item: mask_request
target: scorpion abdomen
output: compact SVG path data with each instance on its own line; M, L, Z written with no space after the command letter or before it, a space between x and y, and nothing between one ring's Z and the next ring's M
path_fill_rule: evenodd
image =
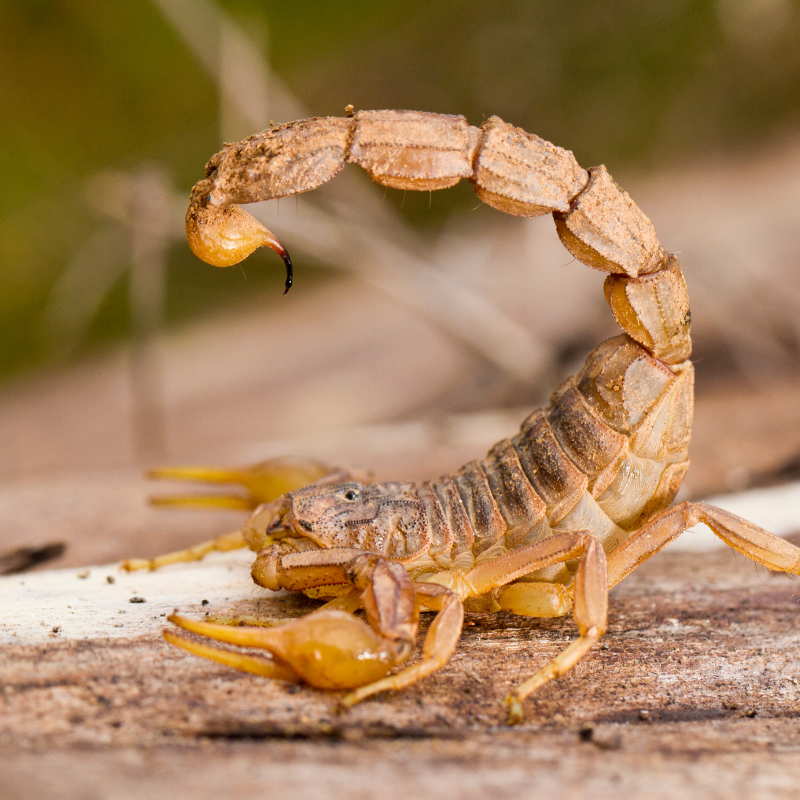
M628 532L671 502L688 467L687 447L691 421L692 368L688 361L674 368L665 364L625 334L603 343L590 354L582 372L560 385L547 409L535 411L524 420L518 434L495 445L483 460L468 463L453 476L446 476L418 487L432 534L429 554L448 561L471 551L476 557L501 542L507 550L530 544L562 530L588 529L610 549L620 544Z

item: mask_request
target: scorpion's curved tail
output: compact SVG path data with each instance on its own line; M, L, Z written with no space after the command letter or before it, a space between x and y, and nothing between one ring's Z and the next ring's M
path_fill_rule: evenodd
M428 190L446 188L465 178L472 182L480 199L503 212L523 217L552 213L560 239L568 250L584 264L610 273L604 291L618 322L625 332L665 364L676 365L687 359L691 351L688 295L678 262L660 245L651 222L601 165L584 171L570 152L492 116L479 127L470 126L464 117L412 111L359 111L346 117L311 118L278 125L221 149L206 165L206 177L194 186L186 219L187 238L196 256L218 267L236 264L262 245L272 248L292 267L285 246L238 204L285 197L311 190L333 178L349 162L361 165L377 183L399 189ZM291 281L291 271L287 272L287 291Z

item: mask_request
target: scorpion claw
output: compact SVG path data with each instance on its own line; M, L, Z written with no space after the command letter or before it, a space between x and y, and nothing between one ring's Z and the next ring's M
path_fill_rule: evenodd
M252 674L293 683L298 683L298 677L294 672L278 664L271 659L258 656L253 656L219 648L195 641L166 630L162 633L166 641L191 653Z
M384 676L397 662L389 644L362 621L345 612L334 610L323 610L273 628L255 627L234 627L189 619L175 615L170 616L167 620L186 630L229 644L264 649L270 652L278 665L313 686L328 689L348 689L370 683ZM254 670L252 663L239 654L195 643L167 631L165 635L168 641L194 653L252 673L259 668L260 658Z
M248 467L238 468L186 467L167 467L150 470L147 474L149 478L219 484L237 484L247 491L246 497L236 493L211 495L183 494L159 496L150 499L152 504L162 506L211 507L250 511L263 503L271 502L287 492L315 482L332 473L330 467L314 461L285 458L275 458Z

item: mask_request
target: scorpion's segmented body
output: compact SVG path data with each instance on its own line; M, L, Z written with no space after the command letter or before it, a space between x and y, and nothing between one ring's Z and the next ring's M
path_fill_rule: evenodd
M378 183L400 189L434 190L469 178L483 202L517 217L552 213L561 242L579 261L608 273L604 293L624 334L603 343L590 354L582 371L556 390L547 409L530 414L515 437L497 443L482 460L470 462L453 475L424 483L365 483L309 463L297 474L280 461L241 471L171 470L162 475L237 481L249 487L253 501L271 501L257 509L243 532L175 556L128 566L152 566L246 544L258 552L252 575L258 584L335 598L323 609L278 629L234 628L173 617L182 627L223 641L266 648L272 658L245 656L167 633L173 643L244 670L327 688L359 687L343 701L348 706L377 691L409 685L443 665L457 645L465 600L487 610L503 609L532 616L557 616L574 610L580 638L508 696L512 721L520 720L522 698L575 665L605 631L608 588L699 520L731 546L769 568L800 574L800 550L739 517L700 502L670 507L687 469L694 394L688 295L678 261L659 244L652 224L602 166L583 170L571 153L492 116L478 129L459 116L395 110L351 112L346 117L309 119L281 125L226 147L207 164L206 178L195 185L186 219L188 239L197 256L220 267L236 263L263 244L283 256L291 284L291 262L281 242L238 205L310 191L335 176L347 161L361 165ZM420 607L437 611L419 663L383 677L412 653ZM346 612L364 608L369 626ZM265 485L283 479L281 491Z
M498 442L484 459L467 464L455 474L424 483L338 484L338 502L327 515L320 510L330 486L310 487L291 494L292 516L314 541L325 547L354 546L403 562L414 578L423 579L440 570L467 570L508 551L531 545L562 531L589 530L609 552L625 541L629 533L671 502L689 465L687 447L691 424L692 370L688 362L674 373L629 339L618 336L595 350L583 372L560 387L547 410L533 412L523 423L517 436ZM635 418L608 415L608 403L602 399L630 391L635 380L639 412ZM563 566L558 573L563 580L569 577ZM365 524L365 506L372 525ZM385 524L390 516L397 521L392 526Z

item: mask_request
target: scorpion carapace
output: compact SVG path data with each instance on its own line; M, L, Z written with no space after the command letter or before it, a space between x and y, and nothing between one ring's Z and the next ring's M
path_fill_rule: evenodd
M405 687L443 666L458 644L464 606L541 617L573 613L580 632L576 641L507 696L512 722L522 719L521 701L538 687L570 670L606 630L608 589L692 525L702 521L730 546L770 569L800 574L800 549L741 518L704 503L682 503L669 509L687 469L693 405L689 299L678 261L660 245L651 222L602 167L582 170L571 153L493 117L477 129L460 116L390 110L357 112L345 118L317 118L282 124L226 147L208 162L205 178L194 187L186 220L188 239L196 255L220 267L237 262L263 243L288 258L280 242L237 204L287 196L312 189L334 177L348 161L362 165L378 183L397 188L423 190L446 188L467 177L483 202L509 214L528 217L552 212L561 242L583 264L608 272L604 292L623 334L601 344L589 356L583 370L557 388L548 407L530 414L515 437L497 443L482 460L470 462L454 474L424 483L370 483L362 476L309 463L267 462L245 470L172 470L171 477L237 482L250 490L247 499L217 498L214 502L254 508L245 529L185 552L126 565L133 568L201 557L207 552L246 545L258 553L251 572L258 585L333 599L309 616L276 628L234 627L173 617L172 623L219 641L262 648L270 655L245 655L166 632L168 640L193 652L244 670L284 680L302 680L321 688L350 688L345 707L381 690ZM420 609L436 610L418 662L390 675L413 652ZM366 623L351 612L364 609Z

